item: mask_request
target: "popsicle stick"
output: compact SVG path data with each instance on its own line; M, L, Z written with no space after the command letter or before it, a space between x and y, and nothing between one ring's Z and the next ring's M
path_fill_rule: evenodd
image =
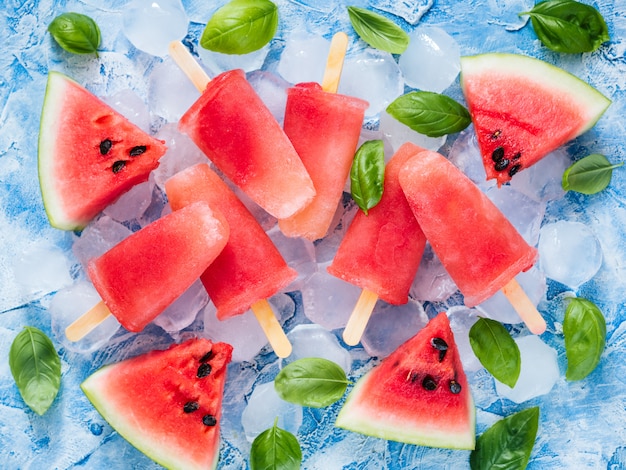
M111 313L110 311L103 301L99 301L96 305L86 312L72 323L65 329L65 334L68 340L75 342L81 339L94 329L108 317Z
M292 346L289 340L283 330L267 300L259 300L252 305L251 308L266 336L276 355L281 358L287 357L291 354Z
M363 289L344 330L343 337L345 343L352 346L358 344L365 329L378 298L377 294L367 289Z
M534 334L542 334L546 329L546 323L545 321L525 292L514 277L510 282L505 285L501 290L508 299L529 329Z
M344 60L348 44L348 36L342 32L338 32L332 37L330 49L322 82L322 89L327 92L336 93L338 88L339 83L343 67Z
M169 45L169 55L177 64L198 90L198 91L203 92L210 80L210 78L194 58L186 47L179 41L172 41Z

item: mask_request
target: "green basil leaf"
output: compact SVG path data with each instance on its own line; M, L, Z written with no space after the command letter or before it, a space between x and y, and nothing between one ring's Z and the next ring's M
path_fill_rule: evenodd
M217 52L229 54L246 54L258 50L267 44L275 35L278 24L278 8L274 3L268 0L232 0L215 12L206 25L200 40L200 44L203 48Z
M521 13L519 15L529 15L534 30L541 42L548 48L557 52L574 53L590 52L599 48L602 43L610 40L608 28L600 12L592 6L572 0L549 0L536 4L530 11Z
M404 52L408 46L410 40L408 34L392 21L381 15L360 7L348 6L347 9L352 26L361 39L374 48L391 53L400 54Z
M93 19L85 15L72 12L68 12L58 16L48 25L48 30L56 42L65 50L71 53L78 54L83 54L94 53L98 56L97 50L100 45L101 39L100 29Z
M250 454L250 470L298 470L301 464L302 458L301 448L297 439L294 435L289 432L278 427L276 419L272 428L266 430L256 437L252 444Z
M572 381L580 380L584 378L595 369L605 348L606 338L606 324L604 316L598 307L591 301L581 298L574 298L569 301L565 314L563 329L567 362L566 379Z
M572 165L564 172L562 180L562 186L565 191L569 190L579 192L585 194L594 194L600 192L608 186L611 180L613 169L623 166L623 162L618 164L611 164L605 156L600 154L591 154L579 160Z
M470 453L470 469L475 470L491 470L495 469L518 470L524 470L528 463L537 434L539 418L539 407L532 407L509 416L495 423L477 439L476 448Z
M473 351L481 363L496 379L512 388L514 387L519 377L521 366L521 357L518 345L500 322L485 318L480 318L471 328L469 334L470 345Z
M39 329L26 326L15 338L11 346L9 354L9 363L11 372L22 397L26 404L35 412L40 415L44 414L54 401L60 387L61 375L61 366L60 359L51 340Z
M453 99L445 95L426 91L415 91L400 96L387 106L386 111L397 120L414 130L430 137L438 137L449 134L459 132L467 127L471 122L471 118L467 109Z
M340 366L329 360L321 358L303 358L290 363L277 374L274 383L276 392L283 400L299 405L318 408L325 407L339 400L344 394L348 384L346 374Z
M375 206L379 203L383 193L385 168L384 157L384 144L382 140L371 140L364 143L360 146L356 153L350 170L351 192L352 197L365 214L368 214L368 210Z

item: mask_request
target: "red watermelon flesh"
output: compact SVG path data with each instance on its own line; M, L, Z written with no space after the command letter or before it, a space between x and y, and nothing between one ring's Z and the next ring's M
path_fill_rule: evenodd
M228 363L231 359L232 347L225 343L213 343L207 339L197 338L172 346L166 350L153 351L115 364L104 366L89 377L80 385L84 393L108 423L131 444L158 463L171 469L216 469L219 455L221 407Z
M415 335L359 380L348 397L336 420L336 426L371 436L418 445L459 449L473 449L475 445L475 410L472 397L446 313L440 313Z
M461 58L461 84L473 122L488 179L496 179L499 185L508 181L518 172L529 167L557 148L585 132L595 124L610 104L610 100L586 83L568 72L540 60L517 54L491 53Z
M49 72L41 119L38 158L40 183L44 205L51 224L58 228L68 230L81 229L103 209L136 184L147 180L150 172L158 166L158 160L167 151L164 142L151 137L73 80L58 72Z

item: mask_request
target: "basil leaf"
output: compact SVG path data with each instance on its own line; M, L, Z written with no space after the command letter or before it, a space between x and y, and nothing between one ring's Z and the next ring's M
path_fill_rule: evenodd
M61 366L60 359L51 340L39 329L27 326L15 338L11 346L9 354L9 361L10 369L23 400L33 411L40 415L44 414L54 401L60 387L61 373Z
M359 148L356 153L350 170L351 192L352 197L365 214L368 214L368 210L375 206L379 203L383 193L385 165L384 160L384 144L382 140L373 140L364 142Z
M217 10L207 23L200 40L200 44L203 48L217 52L229 54L246 54L258 50L267 44L275 35L278 24L278 8L274 3L268 0L233 0Z
M613 169L623 166L623 162L618 164L611 164L605 156L600 154L591 154L579 160L572 165L564 172L562 180L562 186L565 191L571 190L585 194L594 194L600 192L608 186L611 180Z
M557 52L574 53L590 52L599 48L602 43L610 40L608 28L600 12L592 6L572 0L549 0L536 4L530 11L521 13L519 15L529 15L534 30L541 42L548 48Z
M347 9L352 26L361 39L374 48L391 53L400 54L404 52L408 46L410 40L408 34L392 21L381 15L360 7L348 6Z
M58 16L48 25L48 30L56 42L65 50L71 53L78 54L83 54L94 53L98 56L97 50L100 45L101 39L100 29L93 19L85 15L72 12L68 12Z
M485 318L480 318L471 328L469 332L469 340L473 351L481 363L496 379L512 388L514 387L519 377L521 366L521 357L518 345L500 322Z
M491 470L495 469L522 470L526 468L537 435L539 416L539 407L532 407L507 417L497 422L477 439L476 448L470 453L470 469L475 470Z
M467 109L453 99L445 95L426 91L415 91L400 96L387 106L386 111L397 120L414 130L430 137L437 137L461 131L471 123L471 118Z
M341 367L332 361L321 358L303 358L290 363L277 374L274 383L276 392L283 400L299 405L318 408L325 407L339 400L345 392L348 383L345 373Z
M278 427L276 419L272 428L264 431L255 438L252 444L250 454L250 470L299 470L302 459L302 452L298 441L294 435L289 432Z
M563 328L567 361L566 379L572 381L580 380L584 378L595 369L605 348L606 338L606 324L604 316L598 307L591 301L581 298L574 298L569 301L565 314Z

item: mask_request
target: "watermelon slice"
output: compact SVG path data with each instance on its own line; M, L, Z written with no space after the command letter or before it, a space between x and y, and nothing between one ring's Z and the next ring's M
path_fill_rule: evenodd
M49 72L40 125L38 160L40 185L45 209L52 226L66 230L80 230L102 210L135 184L147 180L150 172L158 166L158 161L167 149L164 142L151 137L70 78L58 72Z
M349 395L336 420L336 426L371 436L418 445L459 449L475 449L475 410L472 397L446 313L440 313L415 335L359 380Z
M196 338L160 351L153 351L115 364L104 366L86 379L81 385L82 390L100 413L116 431L142 452L158 463L168 468L191 469L216 469L219 455L219 435L222 399L227 367L231 359L232 347L225 343L213 343L207 339Z
M461 58L461 85L474 126L488 179L496 179L499 185L508 181L518 172L529 167L560 146L580 135L592 127L612 102L585 82L559 68L540 60L517 54L490 53Z

